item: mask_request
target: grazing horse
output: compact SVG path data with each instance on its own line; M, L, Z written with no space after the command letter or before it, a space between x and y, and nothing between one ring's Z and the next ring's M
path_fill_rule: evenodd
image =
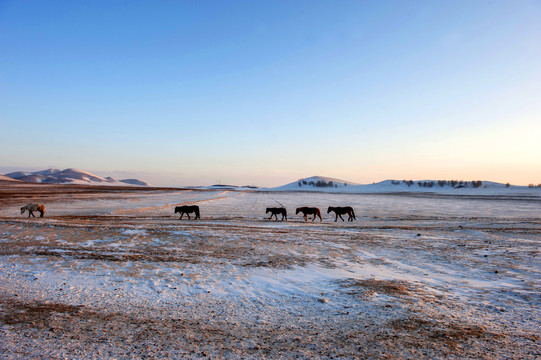
M339 216L342 221L344 221L344 220L341 215L346 213L349 217L348 216L348 221L353 221L353 219L356 219L354 212L352 208L353 207L333 207L329 206L327 213L329 213L332 211L334 211L336 215L335 223L337 220Z
M183 216L185 212L188 217L189 220L190 218L190 213L195 213L195 218L193 219L197 219L200 218L200 213L199 208L196 204L191 206L179 206L175 207L175 213L180 213L180 216L179 221Z
M317 216L320 218L320 222L322 221L320 209L313 207L301 207L296 209L296 213L297 215L301 211L306 222L307 220L307 215L314 215L314 216L312 220L313 222Z
M279 220L277 218L277 214L281 214L282 215L282 219L281 219L283 222L284 218L287 220L287 212L285 208L279 208L273 207L275 208L266 208L266 213L272 212L271 213L271 217L270 215L269 220L274 216L275 216L275 220Z
M35 217L35 215L33 213L33 211L39 211L40 213L40 217L43 217L45 209L43 204L29 204L20 208L22 215L27 210L29 214L28 217L33 216L31 217Z

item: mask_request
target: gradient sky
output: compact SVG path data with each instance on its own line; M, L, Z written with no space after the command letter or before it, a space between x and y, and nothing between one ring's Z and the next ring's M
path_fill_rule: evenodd
M0 1L0 172L75 167L106 176L140 178L156 185L197 185L224 184L276 186L317 174L367 184L388 179L438 179L489 180L524 185L541 181L541 1L504 1L148 1Z

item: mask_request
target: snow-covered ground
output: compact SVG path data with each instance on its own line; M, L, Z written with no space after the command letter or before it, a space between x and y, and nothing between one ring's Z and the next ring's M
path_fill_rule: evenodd
M265 358L532 358L540 358L541 290L541 264L538 257L541 238L541 201L535 196L442 196L430 194L392 195L246 191L182 191L64 196L40 200L46 204L46 218L23 218L14 202L0 207L0 357L8 359L31 358ZM178 204L198 204L201 209L201 220L179 220L172 210ZM352 222L334 222L334 214L326 214L328 206L353 206L357 219ZM305 222L294 208L313 205L322 209L323 221ZM288 211L288 221L269 221L264 208L284 205Z

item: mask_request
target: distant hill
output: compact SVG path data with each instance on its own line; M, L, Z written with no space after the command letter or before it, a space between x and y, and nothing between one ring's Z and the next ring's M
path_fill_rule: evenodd
M306 191L315 190L319 190L323 191L325 189L333 191L342 190L352 185L359 185L358 183L350 182L343 180L328 177L320 176L313 176L306 178L300 179L294 182L278 187L271 189L279 191L298 190L308 190Z
M520 194L541 196L541 188L535 187L518 186L487 181L476 180L472 181L452 180L387 180L376 183L363 185L343 180L320 176L307 177L285 185L264 190L273 191L312 191L323 192L346 193L413 193L411 192L424 193L459 194L468 195L481 194L490 195L511 194L516 195Z
M143 181L136 179L124 179L122 180L119 181L126 184L128 184L140 186L150 186L149 184ZM109 179L113 179L111 178L106 178Z
M24 172L20 171L3 175L8 178L25 182L55 184L75 184L98 185L126 185L151 186L147 183L137 179L133 179L117 180L111 177L104 178L83 170L71 168L63 170L55 169L54 168L33 172Z
M0 175L0 181L18 182L20 180L16 180L6 176L2 175Z

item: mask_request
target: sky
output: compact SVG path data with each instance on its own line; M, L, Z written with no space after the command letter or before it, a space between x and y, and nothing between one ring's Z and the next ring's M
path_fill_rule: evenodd
M227 184L267 186L279 186L308 176L319 175L365 184L391 179L440 179L485 180L524 185L541 181L541 0L491 1L334 1L210 1L0 1L0 171L78 168L103 176L134 177L162 186Z

